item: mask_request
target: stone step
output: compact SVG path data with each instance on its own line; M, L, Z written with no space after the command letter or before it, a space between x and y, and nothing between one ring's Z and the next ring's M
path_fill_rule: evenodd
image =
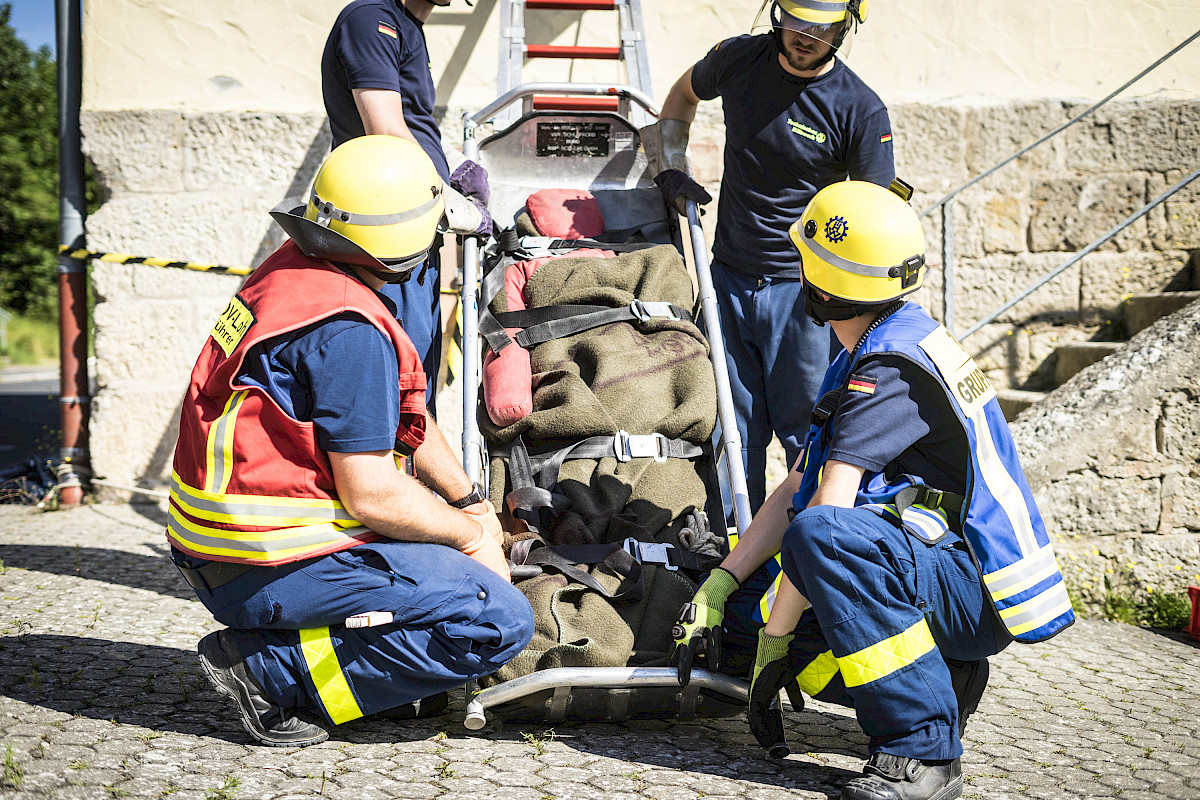
M1131 337L1151 325L1159 319L1175 312L1200 298L1200 291L1182 291L1157 293L1135 294L1125 299L1121 307L1127 335Z
M1059 386L1066 382L1076 374L1092 364L1119 350L1125 344L1122 342L1078 342L1060 346L1055 350L1056 358L1054 376L1054 385Z
M1048 393L1013 389L999 389L997 393L997 398L1006 419L1011 422L1024 410L1045 397Z

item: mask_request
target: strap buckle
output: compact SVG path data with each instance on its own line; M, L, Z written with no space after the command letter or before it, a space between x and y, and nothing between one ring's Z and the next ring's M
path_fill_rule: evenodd
M630 310L638 321L645 322L655 318L679 319L669 302L661 301L655 301L645 302L635 298L630 304Z
M661 463L667 460L669 453L669 441L661 432L647 435L632 435L623 430L619 430L614 438L614 447L616 458L623 463L635 458L653 457L655 461Z
M922 504L929 508L940 508L944 494L944 491L930 487L926 487Z
M651 564L663 566L670 571L677 571L679 567L671 563L670 552L675 549L671 543L643 542L630 537L623 541L622 546L635 560L642 564Z

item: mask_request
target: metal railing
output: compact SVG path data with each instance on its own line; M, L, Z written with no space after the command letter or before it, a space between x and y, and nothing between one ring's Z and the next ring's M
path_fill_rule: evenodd
M1084 119L1200 37L1200 31L1197 31L1128 81L1078 115L948 193L920 214L922 218L940 209L942 226L941 245L943 280L942 307L942 323L961 342L1001 315L1112 238L1200 176L1200 169L1192 173L1097 239L1066 261L1032 283L1018 295L980 320L961 336L955 335L954 279L954 201L960 194L1037 147L1062 133Z

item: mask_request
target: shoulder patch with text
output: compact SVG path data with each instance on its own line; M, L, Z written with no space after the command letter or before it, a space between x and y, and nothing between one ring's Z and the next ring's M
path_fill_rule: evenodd
M253 313L236 295L231 300L216 322L210 334L228 358L242 340L256 320Z

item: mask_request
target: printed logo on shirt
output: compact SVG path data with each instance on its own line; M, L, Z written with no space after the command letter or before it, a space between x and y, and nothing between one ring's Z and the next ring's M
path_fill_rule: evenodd
M210 334L228 358L241 341L255 321L254 313L236 296L229 301L226 308L219 317Z
M851 375L847 386L848 390L861 392L870 395L874 393L877 383L874 379L861 375Z
M378 25L378 32L389 36L394 39L398 39L397 31L394 27L386 23L380 22Z
M882 134L880 138L880 144L891 142L893 137L889 131L888 133Z
M804 124L800 123L788 118L787 121L792 133L799 135L821 144L827 142L827 135L823 132L818 131Z

